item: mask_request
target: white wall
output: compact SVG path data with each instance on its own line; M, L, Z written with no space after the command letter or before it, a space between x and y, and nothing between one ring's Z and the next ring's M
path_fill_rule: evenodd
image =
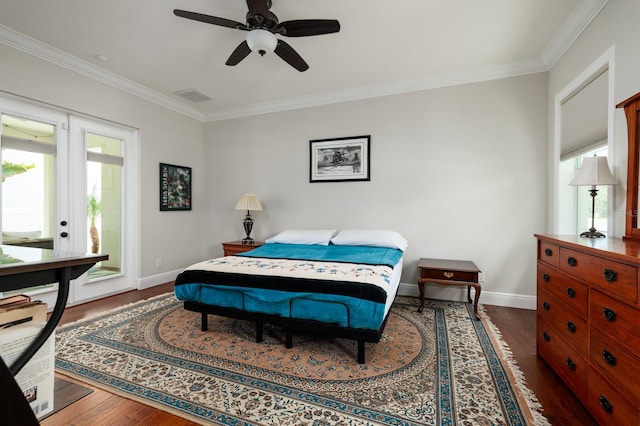
M500 80L211 123L206 126L207 199L209 216L205 234L211 255L221 255L220 242L242 238L242 213L232 209L243 192L254 192L263 203L264 211L255 213L254 239L263 239L284 229L361 227L395 229L409 240L402 282L417 283L416 263L420 257L429 257L473 260L486 274L481 301L499 303L500 294L535 297L535 233L544 231L546 226L546 201L547 79L544 73ZM371 134L371 182L309 183L309 140Z
M134 224L134 231L139 233L141 242L139 278L172 273L176 270L205 257L200 226L205 213L203 158L204 125L200 122L158 106L96 81L4 45L0 43L0 96L5 92L36 100L69 110L76 111L139 129L140 157L140 224ZM193 203L195 209L190 212L159 212L159 161L193 167L194 171ZM156 268L154 261L158 258L162 259L162 268Z
M637 19L640 15L640 2L633 0L611 0L584 32L549 72L548 96L549 104L549 130L553 129L554 124L553 109L553 98L564 88L610 48L614 46L614 70L609 73L614 85L614 98L616 104L630 97L640 91L640 50L637 23ZM615 109L614 139L609 143L611 153L609 163L620 184L615 186L614 236L623 236L625 229L625 208L627 149L627 135L626 120L622 109ZM557 159L553 158L553 138L550 131L549 140L549 161L550 168ZM554 183L549 181L549 204L555 193ZM550 210L549 215L556 214Z
M255 214L254 238L265 238L285 228L363 227L397 229L410 241L402 281L412 286L417 280L416 264L420 256L472 260L486 273L482 302L518 305L519 296L530 307L535 294L535 233L546 229L546 191L547 77L545 73L467 85L204 124L1 44L0 90L139 129L141 166L140 280L149 284L170 280L174 272L201 259L222 254L220 242L242 238L242 212L232 209L242 192L256 192L266 210ZM371 182L309 183L309 140L360 135L371 134ZM158 212L158 166L159 161L193 167L193 212ZM162 259L162 268L154 267L157 258Z

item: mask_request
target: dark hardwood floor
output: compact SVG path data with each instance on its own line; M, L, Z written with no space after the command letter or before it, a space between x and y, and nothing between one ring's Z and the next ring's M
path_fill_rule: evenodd
M588 426L597 424L578 401L547 365L536 354L535 331L535 311L484 305L485 310L494 324L498 327L511 350L530 387L535 393L544 408L544 414L553 425L573 425ZM42 421L41 426L76 425L152 425L156 426L169 425L191 425L195 424L165 412L112 394L97 388L92 393ZM129 292L74 307L68 308L62 317L61 324L72 322L112 308L144 299L173 290L172 282L146 290ZM70 378L58 375L61 379L74 382ZM64 396L56 394L56 398Z
M589 426L598 424L566 386L543 360L537 356L535 335L536 331L536 312L532 310L509 308L487 305L483 305L492 322L499 328L503 338L509 346L521 370L524 374L528 385L534 392L544 409L543 413L552 425Z

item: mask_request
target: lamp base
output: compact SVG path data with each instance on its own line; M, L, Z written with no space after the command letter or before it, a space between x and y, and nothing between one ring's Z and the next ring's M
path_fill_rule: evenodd
M243 246L244 245L253 245L255 242L256 241L252 238L245 238L241 240Z
M594 228L590 228L589 231L586 231L580 234L581 237L590 238L606 238L606 235L603 233L598 231Z
M245 245L251 245L254 243L254 239L250 237L253 225L253 221L250 215L250 211L247 211L247 213L243 221L243 225L246 235L246 237L242 240L242 244Z

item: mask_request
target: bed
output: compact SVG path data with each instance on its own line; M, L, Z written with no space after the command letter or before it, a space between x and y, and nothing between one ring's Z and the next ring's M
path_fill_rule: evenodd
M399 286L406 240L397 232L385 230L351 230L286 230L267 240L264 245L244 253L212 259L189 266L177 276L174 289L177 298L183 302L185 309L201 313L201 327L204 332L208 329L208 313L256 322L256 342L262 341L264 323L270 323L284 328L286 348L292 347L294 331L318 333L357 341L357 361L365 364L365 342L375 343L379 342Z

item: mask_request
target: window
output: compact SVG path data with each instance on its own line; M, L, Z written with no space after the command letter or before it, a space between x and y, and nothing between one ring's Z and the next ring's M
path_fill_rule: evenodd
M589 191L590 187L580 186L571 186L570 184L581 165L584 158L595 155L607 157L609 147L601 145L598 147L583 151L560 162L560 181L561 191L567 195L562 198L566 200L563 211L568 212L574 212L571 215L567 214L560 218L560 233L578 234L591 228L592 214L592 198ZM595 199L594 227L601 232L606 233L608 229L608 217L609 185L597 186L598 193Z

